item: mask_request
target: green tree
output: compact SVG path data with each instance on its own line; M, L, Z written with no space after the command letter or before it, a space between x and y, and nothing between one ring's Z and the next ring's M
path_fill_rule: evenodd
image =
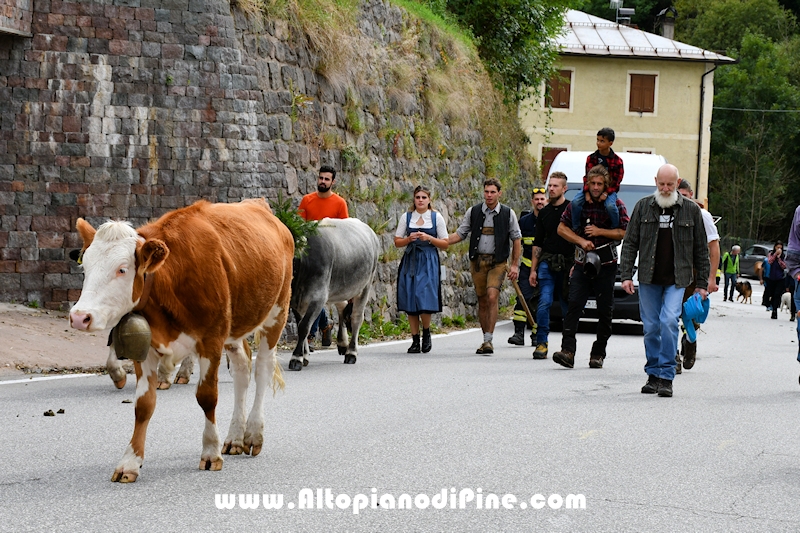
M791 218L790 201L786 194L795 181L797 131L800 124L800 114L782 111L800 109L800 89L788 80L793 67L793 60L785 45L775 43L762 35L745 33L738 53L740 64L718 69L714 79L716 89L714 119L712 126L712 151L710 165L710 199L714 213L723 216L723 232L731 236L754 239L776 237L786 232L783 228L787 217Z
M676 23L676 39L705 49L728 51L739 48L746 33L763 35L777 43L786 39L796 31L796 18L791 12L784 9L777 0L676 0L675 6L678 12Z
M554 38L563 32L563 17L568 0L446 0L447 10L463 25L469 28L477 40L480 55L508 103L517 104L537 91L541 82L549 77L558 52L554 44ZM429 5L434 9L441 6L441 0L430 0Z

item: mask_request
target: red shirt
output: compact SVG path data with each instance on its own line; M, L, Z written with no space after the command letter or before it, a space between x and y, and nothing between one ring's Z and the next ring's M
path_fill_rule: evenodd
M335 218L340 219L349 218L348 208L345 200L334 192L329 198L320 198L316 192L305 195L302 199L298 208L298 213L306 220L313 220L317 221L326 218Z
M613 149L609 149L609 155L603 156L598 150L588 156L586 162L583 191L588 191L588 186L586 180L586 176L591 168L597 165L602 165L608 170L609 176L609 186L606 191L609 194L613 192L618 192L624 175L624 169L622 159L614 153Z

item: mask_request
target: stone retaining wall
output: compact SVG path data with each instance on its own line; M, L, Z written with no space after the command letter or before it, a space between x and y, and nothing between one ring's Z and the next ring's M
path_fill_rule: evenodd
M318 61L307 44L282 21L269 21L260 32L225 0L34 0L30 38L0 34L0 301L35 302L48 308L67 308L78 299L83 277L78 266L67 259L68 251L81 245L73 226L79 216L97 225L111 218L127 219L136 225L200 199L229 202L251 197L291 196L295 202L315 188L316 168L325 163L341 169L336 188L348 201L352 215L368 222L380 233L386 252L380 270L373 309L392 319L398 253L391 250L396 220L410 204L410 192L418 182L433 186L437 208L449 219L448 228L453 232L464 209L479 200L484 171L479 131L440 125L440 146L425 150L416 133L426 119L419 95L391 88L392 49L409 29L403 12L380 0L363 3L357 39L368 46L364 51L370 75L343 85L331 82L318 72ZM443 288L447 314L473 315L475 300L462 253L444 254L449 276ZM525 197L524 191L511 191L512 196Z

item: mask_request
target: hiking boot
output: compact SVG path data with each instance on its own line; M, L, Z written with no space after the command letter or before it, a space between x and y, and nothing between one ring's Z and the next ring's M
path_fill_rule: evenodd
M660 379L660 383L659 383L657 392L659 397L673 397L672 380Z
M677 374L681 374L682 372L682 358L680 354L681 353L677 353L675 359L675 364L676 362L675 369L675 373Z
M510 344L521 346L524 346L524 342L525 322L515 321L513 322L515 330L514 334L506 341Z
M597 354L590 354L589 367L592 368L598 368L598 369L603 367L604 359L603 355Z
M430 329L423 328L422 333L422 340L421 349L422 353L427 353L431 351L432 345Z
M322 336L321 345L325 347L329 347L332 343L332 336L331 331L332 333L333 324L329 324L327 327L322 330Z
M493 346L491 342L483 342L481 346L476 350L476 354L485 355L489 355L493 354Z
M547 342L541 343L537 345L533 353L533 359L546 359L548 352L548 344Z
M690 369L695 365L696 357L697 343L692 343L687 340L689 339L683 338L683 368Z
M562 350L554 353L553 357L553 361L567 368L574 368L574 353L567 351L562 349Z
M415 334L417 335L412 335L412 344L407 351L407 353L421 353L420 336L419 334Z
M648 394L654 394L658 392L659 385L660 383L660 379L652 375L648 375L648 382L641 388L641 393Z

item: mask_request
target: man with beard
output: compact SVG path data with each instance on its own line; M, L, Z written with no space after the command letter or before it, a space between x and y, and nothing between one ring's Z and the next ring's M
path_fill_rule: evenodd
M344 199L332 191L336 176L336 170L329 166L322 166L318 172L317 191L308 194L303 197L298 208L298 213L306 220L320 221L324 218L333 218L342 219L349 218L348 208ZM310 348L319 328L322 332L322 346L330 346L332 342L331 331L334 325L329 322L324 306L320 314L312 325L308 339Z
M618 222L613 221L602 197L609 185L609 174L603 165L596 165L589 170L585 180L590 201L583 204L578 232L572 230L572 216L573 202L564 210L557 233L575 246L574 263L569 282L569 309L564 319L561 350L553 354L553 361L567 368L573 368L577 344L576 336L579 320L589 296L594 294L598 313L597 337L590 351L589 368L603 368L607 344L612 332L612 321L614 298L614 286L617 269L617 242L623 239L629 220L624 203L616 196L615 207L618 214Z
M533 353L533 359L546 359L548 352L548 339L550 328L550 310L555 298L559 299L563 318L567 313L567 290L568 272L573 260L573 246L559 235L557 230L563 213L569 203L564 196L568 188L566 175L561 172L554 172L550 175L548 184L549 202L540 212L537 222L535 241L532 252L529 282L532 287L538 286L540 291L536 315L537 328L536 347Z
M308 194L303 197L300 203L298 210L299 214L306 220L320 220L324 218L335 218L340 219L349 218L347 205L344 199L332 191L336 177L336 170L329 166L322 166L319 171L317 185L317 191Z
M640 392L665 397L673 396L672 382L674 378L678 336L678 320L681 315L684 289L694 281L698 292L706 300L710 268L706 233L700 208L696 204L677 193L679 178L678 168L666 163L660 167L655 178L657 192L638 201L632 213L623 244L620 268L623 289L629 294L635 294L632 279L635 261L638 253L639 259L638 271L640 312L643 324L646 359L645 371L649 379Z
M523 296L531 312L535 314L538 301L538 290L529 284L532 250L535 239L535 232L536 224L540 211L547 203L546 189L542 187L535 187L532 191L531 205L532 211L520 217L519 224L522 236L522 255L518 283ZM508 339L508 343L524 347L524 337L525 329L528 319L522 301L518 299L514 308L513 321L515 332L513 336ZM535 346L536 327L534 323L531 338L533 346Z

